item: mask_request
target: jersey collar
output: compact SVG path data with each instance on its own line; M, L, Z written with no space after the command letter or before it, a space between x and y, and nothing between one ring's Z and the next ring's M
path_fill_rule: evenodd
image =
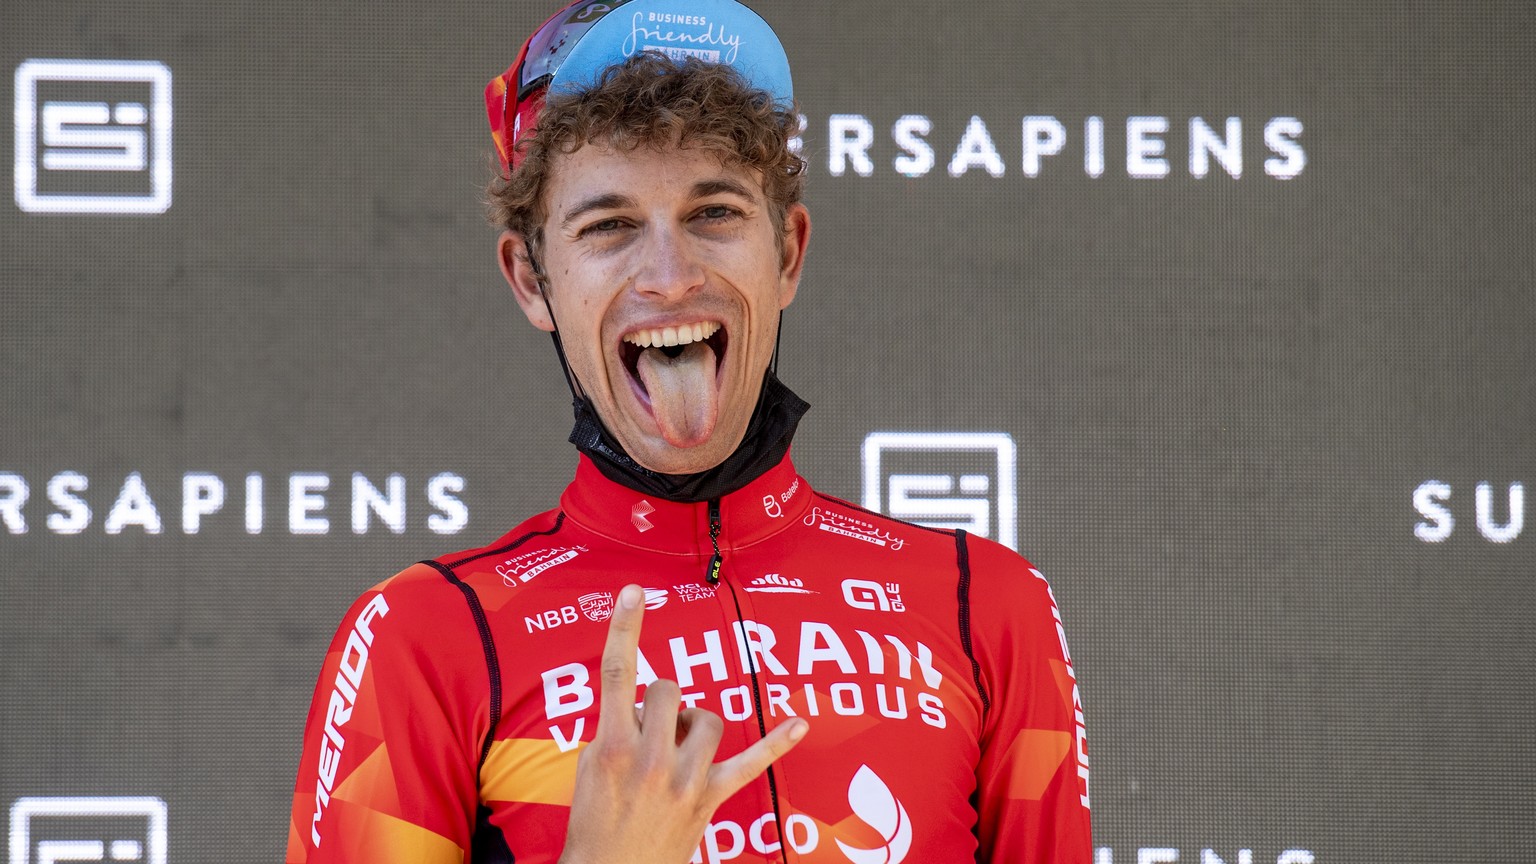
M585 454L581 454L574 479L562 494L561 507L568 516L584 527L620 543L675 554L708 554L713 551L709 533L709 502L688 503L671 501L630 488L606 477ZM804 516L813 495L807 482L799 476L787 453L777 464L738 490L719 496L721 524L719 544L722 551L752 545L782 530Z

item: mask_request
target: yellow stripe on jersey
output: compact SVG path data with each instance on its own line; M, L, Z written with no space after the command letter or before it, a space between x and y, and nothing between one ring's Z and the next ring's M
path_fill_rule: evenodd
M366 861L370 864L464 864L467 856L465 850L452 840L419 825L354 803L333 799L327 818L333 821L328 834L322 841L322 850L327 843L342 845L326 859Z
M562 753L554 739L501 739L493 743L481 772L481 798L486 801L517 802L569 806L573 797L577 759L586 742L580 742L571 750Z

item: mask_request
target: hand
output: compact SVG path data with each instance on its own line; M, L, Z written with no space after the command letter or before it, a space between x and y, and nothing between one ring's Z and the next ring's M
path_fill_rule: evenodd
M712 762L724 729L720 716L700 708L680 708L680 687L672 680L659 680L647 686L641 711L635 710L636 662L643 611L643 592L636 584L622 588L611 619L602 658L600 715L593 738L579 757L566 845L560 860L563 864L685 864L696 850L711 816L724 801L758 776L799 742L809 727L805 719L793 718L772 729L768 735L728 760Z

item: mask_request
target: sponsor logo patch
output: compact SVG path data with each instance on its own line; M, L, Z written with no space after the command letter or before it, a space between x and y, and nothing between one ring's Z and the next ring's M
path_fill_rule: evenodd
M519 584L527 582L541 573L572 560L589 549L580 545L569 547L563 546L540 550L513 557L496 566L495 572L502 577L504 584L509 587L515 587Z
M524 616L526 632L544 631L573 623L579 620L576 608L565 604L557 609L552 609L530 616Z
M842 582L843 596L848 605L853 608L877 611L904 612L906 608L901 597L899 583L881 583L872 581L855 579L847 579Z
M666 604L668 599L668 593L666 589L662 588L644 588L644 605L647 610L655 610L660 608Z
M595 592L579 596L578 601L581 612L590 620L596 622L606 621L612 616L614 600L614 595L610 592Z
M781 518L783 514L782 505L788 503L800 489L801 481L798 475L788 488L777 496L770 494L763 495L763 502L765 513L771 518Z
M681 601L685 603L714 598L716 594L716 587L707 585L675 585L671 588Z
M655 526L645 517L655 512L655 507L647 500L643 499L632 506L631 521L638 532L643 533L649 530Z
M776 573L772 573L751 580L744 590L755 593L777 593L810 594L819 593L805 588L802 580L795 578L788 578Z
M861 765L850 783L848 797L852 813L874 828L881 836L884 845L871 849L856 847L837 839L837 846L853 864L900 864L906 857L911 847L913 830L911 820L904 806L868 765Z
M636 11L631 20L631 32L626 38L621 48L626 58L641 50L658 52L677 60L693 57L712 63L734 63L744 40L741 35L728 32L724 24L709 21L706 16L652 12L648 15Z
M358 691L363 682L374 634L375 619L383 618L390 610L383 593L374 596L357 615L342 652L327 708L323 735L319 738L318 765L315 798L316 804L310 829L310 838L315 848L322 843L321 825L335 788L346 742L344 731L355 709Z
M879 528L870 523L842 513L818 507L812 507L802 521L805 525L815 527L823 531L897 551L903 547L905 540Z

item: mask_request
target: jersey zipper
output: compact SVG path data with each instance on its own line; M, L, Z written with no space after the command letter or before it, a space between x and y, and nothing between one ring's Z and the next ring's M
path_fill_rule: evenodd
M708 500L709 536L714 551L706 573L706 582L712 586L718 586L720 579L723 560L719 545L719 537L722 528L720 510L720 502L718 498Z
M717 587L721 580L723 557L718 543L722 525L719 499L710 499L707 503L710 536L713 552L706 575L707 584ZM776 825L780 828L781 842L778 861L788 862L788 844L784 841L783 817L775 767L770 764L765 772ZM748 650L748 670L750 674L753 705L760 737L765 737L767 733L761 692L762 688L756 657ZM727 582L726 587L730 592L737 628L742 626L743 616L735 585Z

